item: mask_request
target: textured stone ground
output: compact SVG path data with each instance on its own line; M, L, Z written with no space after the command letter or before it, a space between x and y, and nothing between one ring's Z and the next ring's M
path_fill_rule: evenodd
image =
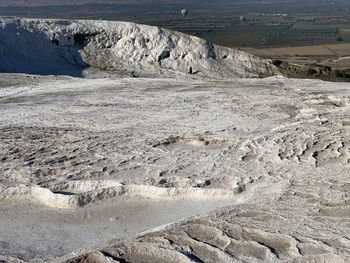
M217 81L154 79L80 79L64 77L38 77L15 74L1 74L0 93L0 208L1 212L0 259L5 261L57 259L53 261L124 262L346 262L350 254L349 217L349 176L350 144L349 100L350 88L347 84L305 80L291 80L280 77L264 79L236 79L229 81Z

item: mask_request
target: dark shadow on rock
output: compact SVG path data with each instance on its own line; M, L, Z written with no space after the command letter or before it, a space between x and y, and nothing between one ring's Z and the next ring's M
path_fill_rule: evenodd
M9 24L4 28L0 28L0 72L5 73L19 73L43 75L64 75L76 77L84 77L84 70L88 68L89 64L84 61L80 53L87 43L89 36L81 34L55 36L50 38L42 32L37 31L31 32L16 26L16 24Z

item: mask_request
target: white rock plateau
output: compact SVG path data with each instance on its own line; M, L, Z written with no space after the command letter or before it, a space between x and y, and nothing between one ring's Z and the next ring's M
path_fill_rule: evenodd
M278 75L271 63L243 52L209 44L204 40L157 28L121 22L38 20L2 18L0 24L0 88L0 262L301 262L349 262L350 254L350 120L350 85L346 83L332 83L315 80L288 79Z
M244 52L214 45L202 39L155 27L121 22L91 21L35 20L7 18L0 21L0 72L19 72L56 75L60 74L77 76L84 75L84 68L89 65L97 69L114 71L123 74L135 74L139 76L168 76L193 73L191 75L213 78L249 77L268 76L274 74L275 70L268 61L263 60Z

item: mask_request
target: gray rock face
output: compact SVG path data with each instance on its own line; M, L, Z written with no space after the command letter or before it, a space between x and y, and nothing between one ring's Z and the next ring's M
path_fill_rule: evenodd
M267 61L241 51L214 45L202 39L155 27L121 22L91 21L37 20L23 19L0 19L0 72L17 72L62 75L83 76L85 68L90 67L102 70L107 70L124 75L151 76L155 77L162 76L168 77L179 75L186 75L215 78L250 77L268 76L276 74L276 69Z

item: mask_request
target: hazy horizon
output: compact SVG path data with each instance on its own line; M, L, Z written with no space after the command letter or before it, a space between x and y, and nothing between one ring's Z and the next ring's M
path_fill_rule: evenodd
M161 27L197 36L218 44L233 47L277 47L295 45L333 44L341 41L350 42L350 20L349 16L350 2L343 0L310 0L306 2L302 0L218 0L214 2L210 0L102 0L57 1L51 0L0 0L0 16L8 16L34 18L105 20L132 22ZM189 14L184 20L180 11L184 8L189 9ZM247 23L239 23L242 15L249 17Z
M317 0L310 0L306 2L302 0L246 0L242 2L241 0L216 0L215 2L208 0L135 0L80 0L76 1L62 0L58 1L52 0L0 0L0 7L16 7L55 6L70 6L93 5L149 5L163 7L166 5L175 5L180 4L184 6L200 8L208 6L213 8L225 6L230 7L234 6L238 8L250 6L251 11L252 10L260 11L261 8L266 9L263 7L274 8L270 11L274 11L277 7L287 12L291 7L296 8L306 8L310 6L318 7L327 6L350 6L349 2L345 0L336 0L332 1L328 0L323 1Z
M89 14L93 13L96 17L102 16L112 8L114 13L122 13L128 15L132 15L139 12L152 12L165 13L170 11L177 12L177 9L184 8L190 9L193 14L199 13L205 11L209 14L213 12L224 14L228 12L235 14L258 13L286 13L290 14L297 13L310 13L323 12L324 14L348 11L350 8L350 2L343 0L328 1L310 0L306 2L302 0L246 0L242 2L241 0L218 0L214 2L210 0L111 0L83 0L75 1L63 0L59 1L51 0L0 0L0 15L14 15L23 16L35 14L39 16L45 15L50 16L50 10L55 16L57 9L64 9L63 14L68 13L83 13L85 9L89 9ZM69 10L64 8L70 6Z

